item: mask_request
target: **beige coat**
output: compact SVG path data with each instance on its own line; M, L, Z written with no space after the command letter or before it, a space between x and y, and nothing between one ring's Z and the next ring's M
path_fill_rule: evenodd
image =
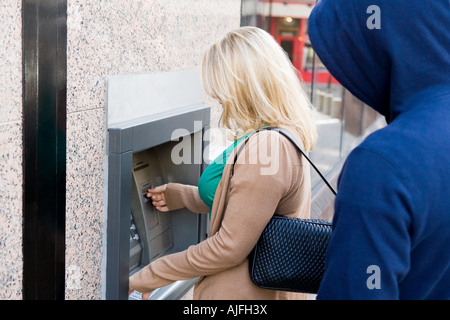
M196 245L190 246L187 250L162 257L154 261L130 278L130 287L140 292L148 292L176 281L200 277L194 288L194 299L225 299L230 300L261 299L306 299L305 294L271 290L261 288L252 283L249 274L247 257L258 240L264 228L274 213L292 217L309 218L310 212L311 185L309 164L291 142L279 133L271 131L263 131L252 135L238 159L231 177L231 171L234 154L240 145L235 150L228 159L214 197L209 233L209 237L204 241ZM200 199L197 187L173 183L169 183L165 192L167 205L170 210L186 207L195 213L206 213L210 210ZM300 142L300 135L290 128L285 128Z

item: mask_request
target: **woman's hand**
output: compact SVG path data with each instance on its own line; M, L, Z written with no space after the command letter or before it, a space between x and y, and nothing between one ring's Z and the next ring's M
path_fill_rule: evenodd
M169 211L165 198L164 193L167 187L167 184L163 184L165 185L158 186L152 189L148 189L147 197L152 199L152 203L156 208L158 210L162 212L166 212Z

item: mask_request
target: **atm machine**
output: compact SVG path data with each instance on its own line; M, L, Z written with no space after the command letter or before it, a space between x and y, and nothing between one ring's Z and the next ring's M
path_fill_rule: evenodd
M205 166L203 155L209 140L208 134L210 113L209 107L199 106L176 110L124 123L109 129L108 179L107 255L106 278L106 299L141 299L140 294L133 292L128 298L128 277L159 257L187 249L191 245L196 244L205 239L207 231L207 215L192 213L187 208L166 212L160 212L154 208L150 200L146 198L147 189L171 182L196 185ZM192 287L197 279L179 281L154 291L149 299L179 299ZM178 143L183 143L183 148L178 148Z

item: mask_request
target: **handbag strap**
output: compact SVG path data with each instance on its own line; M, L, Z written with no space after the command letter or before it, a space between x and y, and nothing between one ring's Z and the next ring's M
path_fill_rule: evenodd
M331 185L312 161L303 150L299 143L296 140L290 133L283 129L278 127L265 127L253 132L255 133L266 130L271 130L276 131L283 135L291 141L308 161L321 178L325 183L334 195L336 195L336 191L334 189ZM237 152L236 152L235 156L232 171L232 175L234 172L234 164L235 164L240 153L242 151L246 144L250 136L245 139L245 140L243 144Z

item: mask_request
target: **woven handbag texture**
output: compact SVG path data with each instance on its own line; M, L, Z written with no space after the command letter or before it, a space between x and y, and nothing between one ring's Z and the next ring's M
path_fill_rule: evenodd
M331 222L325 220L299 219L274 215L264 230L258 242L249 257L250 273L253 282L260 287L271 289L309 293L317 293L324 273L325 265L325 254L331 234Z

